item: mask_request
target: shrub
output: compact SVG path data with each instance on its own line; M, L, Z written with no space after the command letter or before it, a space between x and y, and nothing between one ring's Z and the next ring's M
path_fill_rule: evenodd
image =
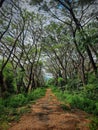
M80 82L79 78L75 77L74 79L68 79L67 87L68 85L67 89L68 87L68 90L72 91L73 90L79 90L82 85L81 80Z
M97 130L98 128L98 118L94 117L91 119L91 122L89 126L90 128L90 130Z
M9 62L4 69L4 72L3 72L7 86L7 92L11 93L14 92L14 84L15 86L14 81L14 74L12 66ZM8 94L7 93L7 95L8 95Z
M55 84L55 79L54 78L50 78L47 82L47 84L49 87L54 84Z
M85 97L90 99L93 100L98 100L98 86L97 86L93 84L86 84L88 85L84 86L84 93Z
M6 99L1 99L0 97L0 130L3 130L1 129L7 130L9 125L6 125L5 125L7 121L7 124L9 123L8 122L13 121L18 121L21 115L23 115L25 113L30 112L30 108L31 108L30 104L31 102L29 101L34 101L35 99L40 98L40 97L45 95L45 90L47 89L43 88L39 88L35 90L34 90L28 94L20 94L11 96ZM27 106L25 107L21 107L23 106L25 105ZM26 105L27 103L29 105Z
M12 96L7 100L5 102L6 106L9 107L7 106L12 107L16 108L25 104L26 102L27 104L27 99L26 98L23 94L20 94Z
M42 95L43 97L45 93L45 89L43 88L38 88L33 91L29 93L28 92L27 99L28 101L35 100L38 98L42 97Z
M72 108L76 108L81 109L89 113L96 115L98 114L98 101L91 100L91 99L85 96L84 92L74 93L76 92L72 93L69 91L65 91L63 92L59 89L55 87L56 88L52 88L52 89L55 94L59 99L60 100L62 101L70 104Z

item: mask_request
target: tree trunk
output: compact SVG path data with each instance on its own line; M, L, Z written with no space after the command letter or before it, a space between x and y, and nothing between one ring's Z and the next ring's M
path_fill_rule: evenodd
M4 78L2 71L0 71L0 82L1 94L0 92L1 95L0 96L3 97L5 92L7 91L7 86L5 81Z
M86 79L84 69L84 59L85 58L81 57L81 72L80 76L81 74L81 79L84 86L86 83Z
M1 0L0 3L0 7L2 7L3 3L5 0Z
M95 63L90 49L89 48L88 44L86 47L85 47L88 55L91 63L96 77L98 77L97 72L97 67Z
M31 64L30 72L28 84L25 91L27 93L29 90L29 88L31 84L32 76L33 68L33 64Z
M75 46L80 57L81 63L81 79L84 86L86 83L85 71L84 62L84 58L81 52L82 51L80 51L75 38L75 33L73 31L74 42Z
M32 79L32 84L31 88L34 89L36 88L34 77L34 75Z

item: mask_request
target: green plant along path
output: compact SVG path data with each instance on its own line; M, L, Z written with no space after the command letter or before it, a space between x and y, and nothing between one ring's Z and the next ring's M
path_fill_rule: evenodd
M22 116L19 122L17 123L12 123L10 128L8 129L11 130L77 130L75 129L84 130L89 130L89 124L90 122L88 118L87 120L88 114L85 113L85 112L78 110L71 109L70 106L66 105L66 111L63 110L61 106L63 106L57 99L51 91L51 89L47 89L46 95L40 99L36 101L36 102L31 108L31 112Z
M45 93L46 89L42 88L39 88L27 94L22 94L14 95L6 99L0 99L0 130L7 130L9 128L10 122L19 121L20 117L25 113L27 113L31 111L31 104L35 103L35 100L45 95Z

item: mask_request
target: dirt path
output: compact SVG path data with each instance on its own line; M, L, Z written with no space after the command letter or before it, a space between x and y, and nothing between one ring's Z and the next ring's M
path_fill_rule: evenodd
M19 122L19 123L14 124L9 130L89 130L89 127L88 129L87 125L89 121L86 118L87 115L84 112L80 111L73 111L75 112L68 111L64 112L60 106L60 102L57 99L53 94L51 91L51 89L47 89L46 95L42 98L37 101L36 104L32 105L32 109L31 113L25 114L27 115L22 116Z

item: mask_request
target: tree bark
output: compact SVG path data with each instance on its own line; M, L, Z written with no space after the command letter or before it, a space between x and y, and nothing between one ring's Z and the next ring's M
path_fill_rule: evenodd
M0 6L1 8L5 0L1 0L0 2Z
M74 42L75 46L80 57L81 65L81 79L84 86L86 83L85 71L84 62L84 58L81 52L78 47L75 37L75 32L73 32Z
M91 63L96 77L98 77L97 72L97 67L95 63L90 49L89 46L86 46L87 53L89 57Z
M3 97L4 96L4 92L7 91L7 86L5 81L4 78L2 71L0 71L0 82L1 94L0 96Z

